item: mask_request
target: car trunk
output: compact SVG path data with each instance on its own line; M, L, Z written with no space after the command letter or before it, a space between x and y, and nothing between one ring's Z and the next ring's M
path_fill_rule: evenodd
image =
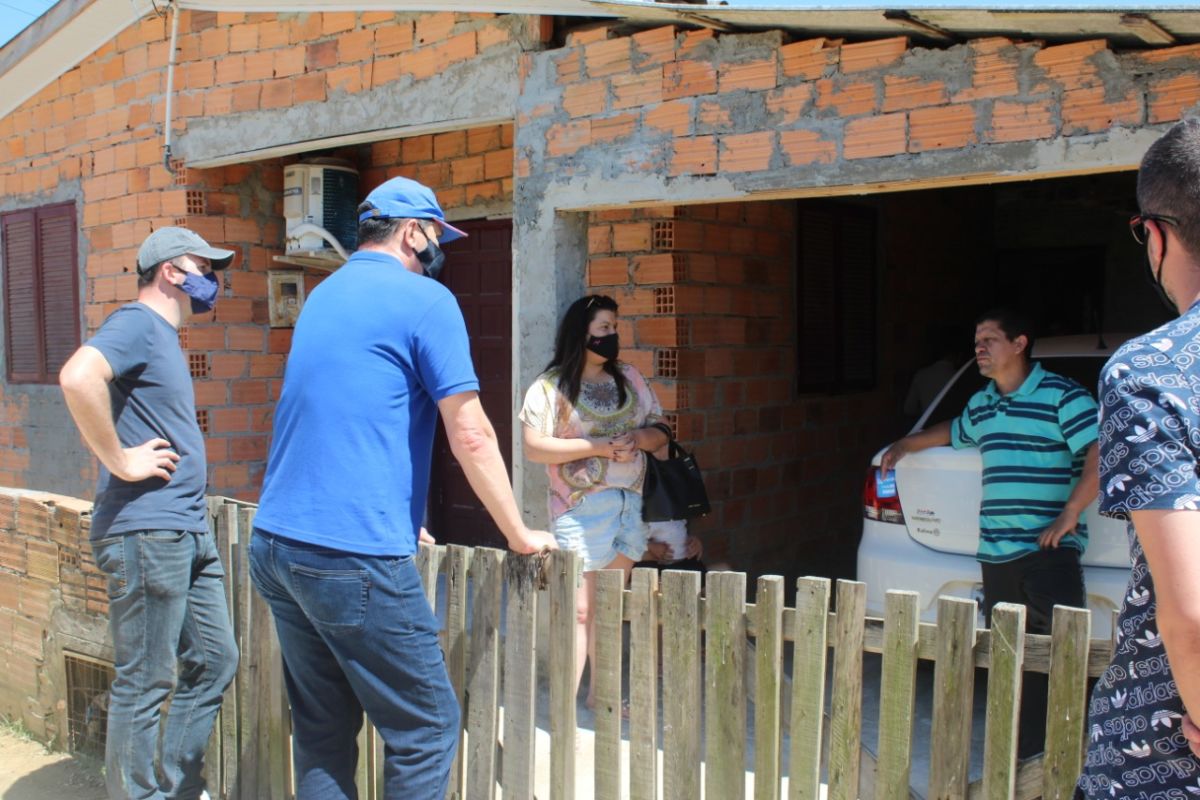
M908 455L896 465L897 486L908 534L920 544L942 552L972 555L976 553L979 535L979 511L982 490L980 477L982 471L980 455L975 448L956 450L949 447L939 447ZM1083 564L1127 568L1129 563L1125 523L1099 517L1094 503L1089 507L1086 518L1089 529L1089 544L1083 559Z

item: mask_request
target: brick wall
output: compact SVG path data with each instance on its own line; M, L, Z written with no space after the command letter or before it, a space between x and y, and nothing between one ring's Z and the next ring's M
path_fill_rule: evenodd
M975 147L1092 135L1116 129L1172 122L1200 102L1200 45L1128 53L1114 52L1103 39L1055 46L990 37L943 50L910 49L906 37L839 45L840 40L814 39L786 44L781 32L718 35L711 30L681 32L667 26L626 36L604 27L574 34L559 51L526 55L525 71L547 83L529 87L520 125L538 131L526 141L519 135L519 177L540 173L582 175L604 163L606 179L647 172L675 176L718 175L752 189L775 185L770 176L785 168L810 167L829 176L875 159L970 150ZM836 184L872 180L871 174L847 172ZM964 164L956 169L968 173L989 167Z
M135 255L140 242L154 229L171 223L192 228L215 244L235 248L241 255L225 276L225 291L213 313L191 318L180 333L196 382L198 414L208 442L211 490L253 500L261 482L272 413L291 332L267 328L267 270L279 267L270 257L283 251L282 169L290 160L269 160L214 169L169 171L161 164L168 19L152 17L130 27L0 121L0 195L20 207L48 203L60 184L78 182L85 339L113 310L136 296ZM397 83L410 85L496 48L512 48L542 36L536 18L489 14L398 14L389 12L284 14L181 13L173 119L176 136L185 135L190 120L322 101ZM393 174L407 174L434 186L448 211L477 207L481 216L498 212L512 197L512 125L393 140L338 152L362 169L362 193ZM27 486L30 476L31 395L0 384L0 485ZM87 493L95 481L96 465L79 444L79 478L53 487L36 480L34 488ZM61 402L54 416L68 438L77 439ZM309 272L310 289L321 277Z
M0 682L0 716L20 721L40 740L63 743L66 732L62 728L67 710L58 703L66 697L61 656L63 649L111 658L107 624L108 607L105 578L97 571L88 542L91 504L66 497L41 494L22 495L10 490L0 490L0 669L5 677Z

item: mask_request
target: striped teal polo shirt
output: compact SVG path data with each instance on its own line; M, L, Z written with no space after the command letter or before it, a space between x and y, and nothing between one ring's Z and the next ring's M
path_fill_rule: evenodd
M1081 474L1085 451L1098 439L1097 404L1091 395L1077 382L1047 371L1036 362L1025 382L1013 393L1000 395L993 380L970 399L961 416L951 423L951 441L954 448L978 447L983 463L978 561L1001 564L1038 550L1038 536L1058 517ZM1088 533L1082 517L1075 533L1064 537L1059 544L1085 551Z

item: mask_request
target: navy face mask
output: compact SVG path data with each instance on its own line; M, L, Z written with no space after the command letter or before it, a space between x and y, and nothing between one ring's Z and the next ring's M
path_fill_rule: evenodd
M193 313L205 313L214 307L220 287L219 279L215 273L200 275L189 272L179 287L191 300L191 308Z
M425 248L415 254L422 265L423 274L437 281L445 263L445 254L434 240L429 238Z

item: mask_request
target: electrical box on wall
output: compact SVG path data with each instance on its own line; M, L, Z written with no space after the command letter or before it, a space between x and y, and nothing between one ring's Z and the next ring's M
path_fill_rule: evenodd
M269 323L271 327L294 327L303 305L305 296L304 272L292 270L273 270L268 272L269 282Z

